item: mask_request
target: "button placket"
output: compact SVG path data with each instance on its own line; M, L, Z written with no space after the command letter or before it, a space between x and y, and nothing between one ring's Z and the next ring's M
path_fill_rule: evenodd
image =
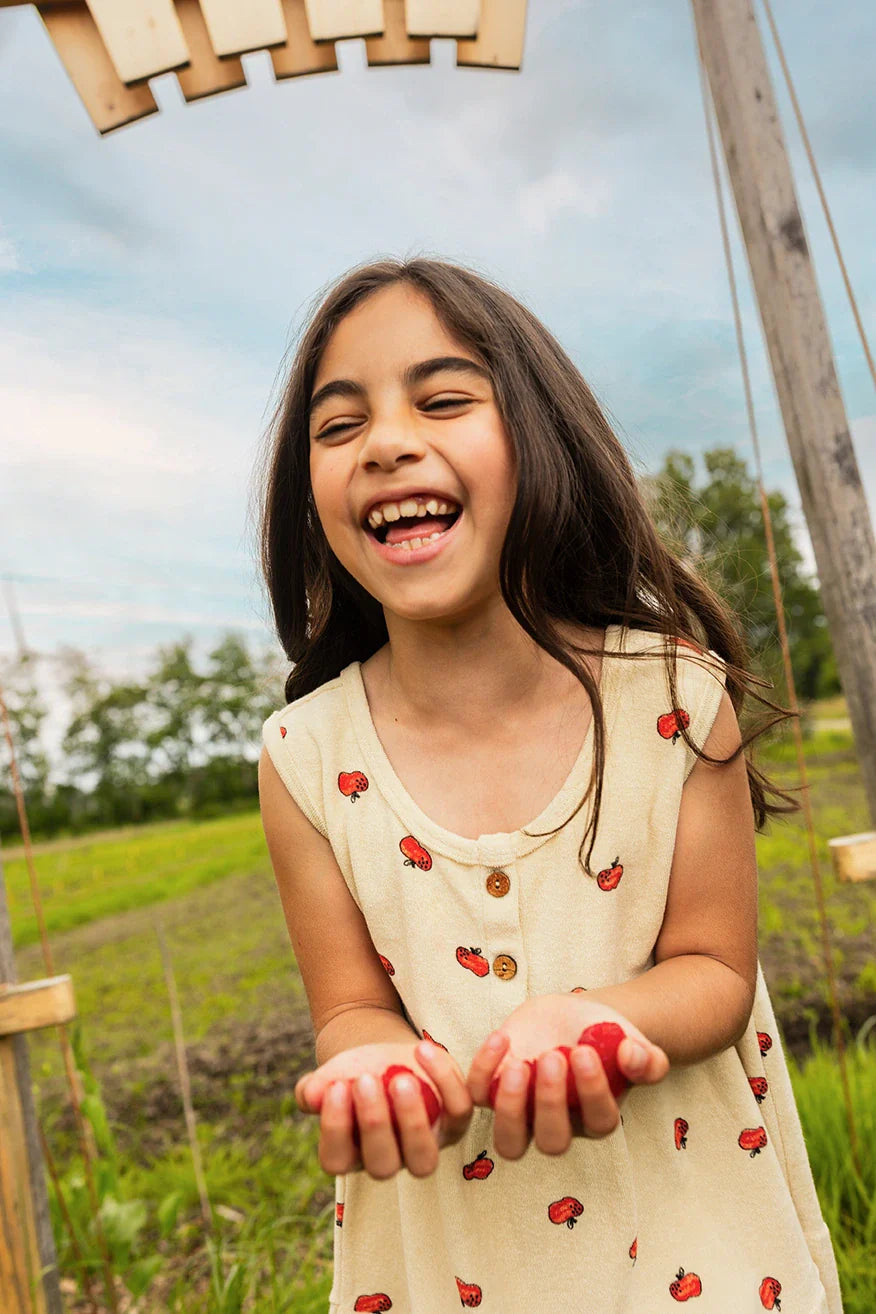
M490 962L490 1027L497 1029L525 997L527 974L519 915L518 890L515 859L507 850L501 853L483 846L480 855L482 864L483 913L488 957Z

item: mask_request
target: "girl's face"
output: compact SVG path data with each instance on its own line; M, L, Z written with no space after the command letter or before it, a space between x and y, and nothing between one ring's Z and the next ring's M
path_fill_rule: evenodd
M314 502L329 546L343 566L387 610L410 619L460 618L499 595L498 563L516 491L514 454L496 405L490 378L475 354L446 333L427 298L403 282L375 292L342 320L327 343L314 381L310 419L310 473ZM386 537L428 540L413 549L380 542ZM388 513L375 533L369 524L369 513L388 506ZM461 510L449 529L451 516L435 508L443 502ZM414 525L408 520L414 502L427 508ZM457 360L434 368L428 364L450 357ZM398 519L393 505L408 502Z

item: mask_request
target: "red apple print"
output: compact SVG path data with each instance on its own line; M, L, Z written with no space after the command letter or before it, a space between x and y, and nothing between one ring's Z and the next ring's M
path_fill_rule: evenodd
M464 1307L476 1307L481 1304L482 1296L482 1290L478 1285L465 1283L457 1277L455 1277L461 1302Z
M754 1158L767 1144L767 1138L764 1127L744 1129L738 1139L738 1143L742 1149L750 1150L750 1157Z
M413 836L406 836L400 842L399 846L406 860L404 865L415 865L425 871L430 870L432 863L431 856L418 842Z
M368 789L369 783L365 774L360 771L340 772L338 778L338 786L341 793L350 798L354 802L358 799L360 794Z
M577 1045L589 1045L596 1049L602 1063L612 1095L616 1097L629 1087L630 1083L619 1067L617 1059L617 1052L625 1033L618 1023L608 1021L590 1025L582 1031L577 1041Z
M389 1296L383 1293L376 1293L371 1295L360 1295L356 1300L354 1307L356 1314L362 1312L389 1311L392 1307L392 1302Z
M390 960L381 954L377 954L384 968L389 976L393 976L395 974L395 970Z
M472 971L475 975L482 978L489 973L489 963L481 954L480 947L467 948L460 946L456 950L457 961L465 968Z
M686 1274L683 1269L679 1269L676 1278L670 1285L669 1290L675 1300L684 1301L700 1295L702 1291L702 1283L698 1275L691 1273Z
M674 1136L675 1146L677 1150L686 1148L686 1136L689 1129L689 1123L683 1118L680 1117L675 1119L674 1128Z
M573 987L570 993L586 993L586 988L581 986Z
M633 1242L629 1250L629 1254L635 1263L637 1256L637 1238L634 1238Z
M282 726L280 728L280 733L281 737L285 738L287 733L286 727Z
M495 1166L493 1161L487 1157L487 1151L483 1149L474 1160L463 1166L463 1175L466 1180L470 1180L475 1179L482 1180L488 1177L492 1172Z
M683 709L679 708L658 717L657 724L658 733L665 739L671 739L674 744L680 736L680 725L687 729L690 722L689 714Z
M447 1052L449 1052L448 1048L429 1034L424 1028L422 1033L424 1038Z
M550 1204L548 1210L550 1221L555 1224L565 1223L569 1229L573 1229L579 1216L583 1213L583 1206L577 1198L567 1196Z
M766 1310L781 1310L781 1304L779 1299L779 1295L781 1291L781 1283L773 1277L768 1276L763 1279L759 1289L760 1300L763 1306Z
M336 1225L340 1227L343 1225L344 1206L344 1202L337 1202L336 1204L335 1217Z
M771 1037L768 1033L757 1031L757 1036L761 1055L765 1056L768 1051L772 1048L773 1042Z
M749 1083L754 1094L758 1104L762 1103L768 1091L768 1084L765 1078L761 1077L749 1078Z
M598 872L597 881L599 888L605 891L609 891L616 888L623 874L624 868L619 864L619 860L616 856L610 868Z

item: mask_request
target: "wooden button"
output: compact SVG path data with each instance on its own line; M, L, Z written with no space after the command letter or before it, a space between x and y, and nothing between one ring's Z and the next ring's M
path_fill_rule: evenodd
M488 877L486 883L486 887L489 893L496 897L501 897L507 894L510 887L510 879L503 871L494 871Z
M504 954L500 954L494 959L493 968L494 973L502 979L509 980L515 976L517 969L516 961L511 956Z

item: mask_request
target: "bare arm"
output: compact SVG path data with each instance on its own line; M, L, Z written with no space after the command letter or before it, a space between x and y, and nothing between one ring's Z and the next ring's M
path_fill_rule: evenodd
M679 1067L699 1062L735 1044L748 1026L756 988L758 895L754 819L743 756L728 766L713 766L701 760L694 765L683 790L664 921L655 946L655 966L639 977L617 985L587 992L587 998L602 1001L626 1016ZM723 759L742 741L730 696L725 692L704 750Z

